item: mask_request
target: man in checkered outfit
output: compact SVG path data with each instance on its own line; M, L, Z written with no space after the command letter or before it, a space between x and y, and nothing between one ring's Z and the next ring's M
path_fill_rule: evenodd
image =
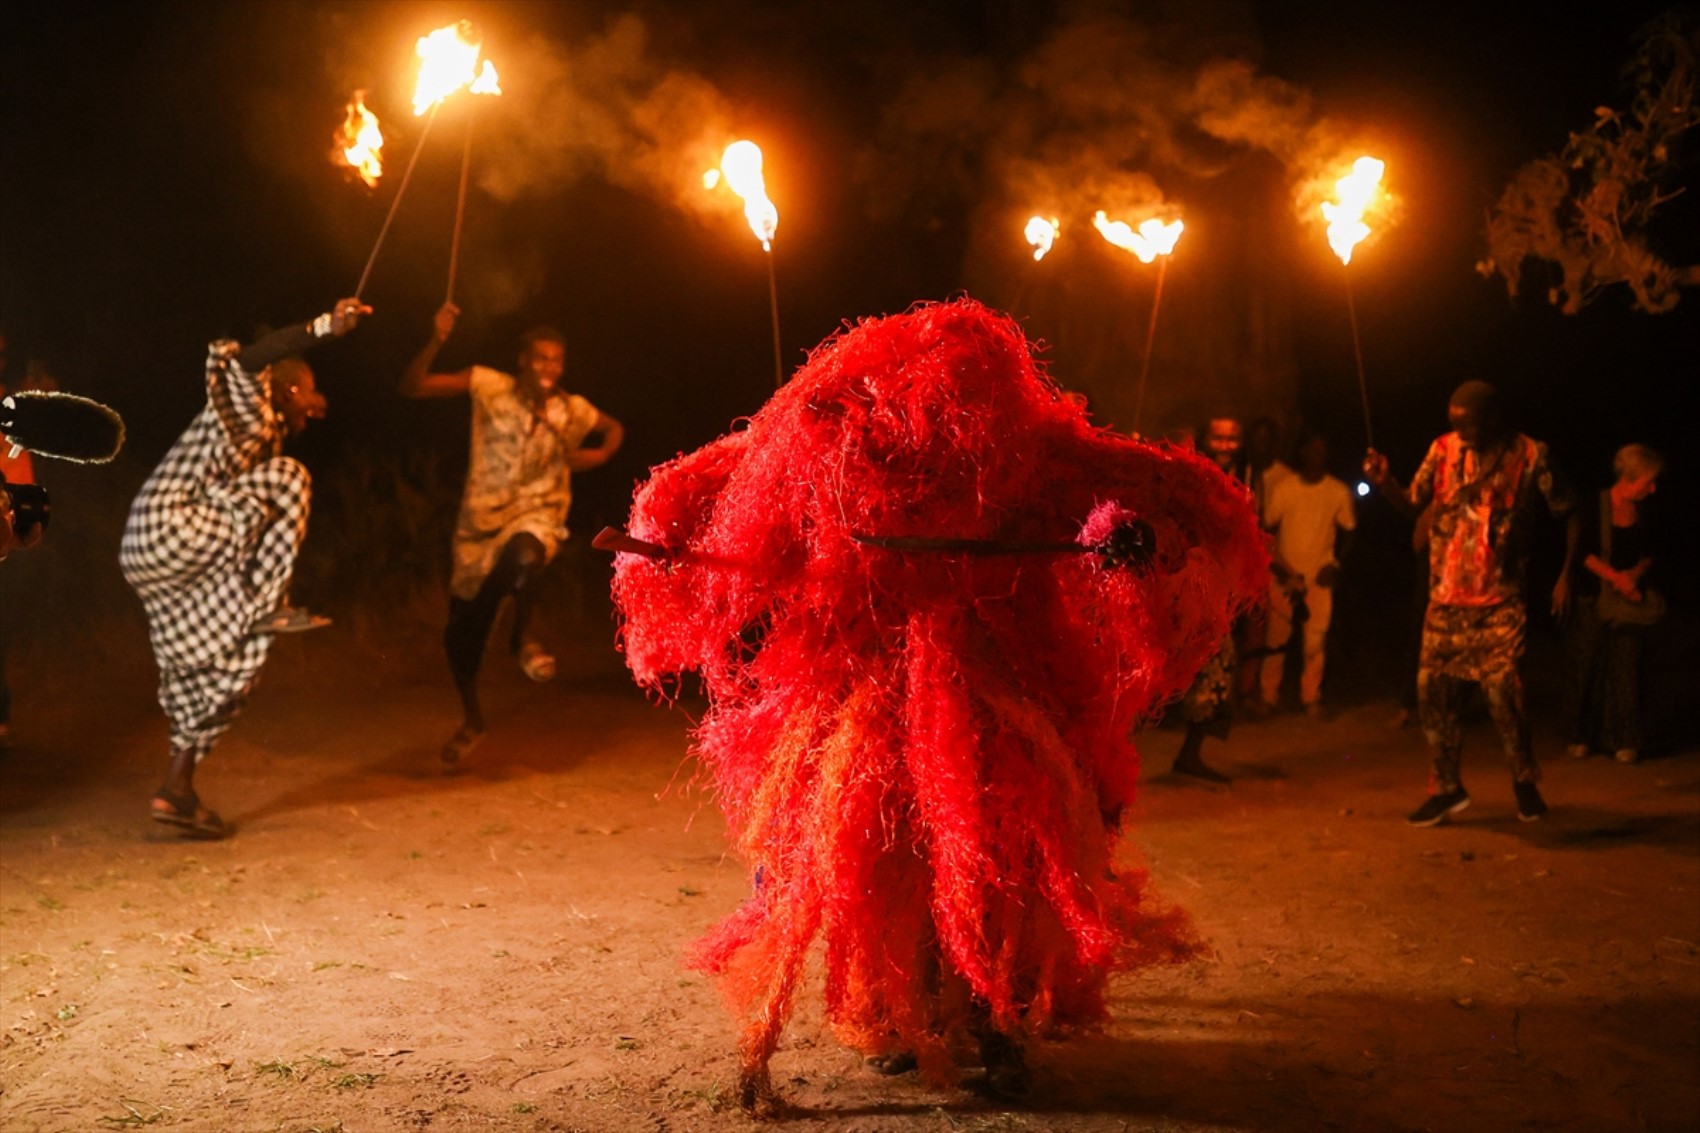
M159 699L169 721L171 754L168 775L152 800L152 818L193 836L221 838L230 832L218 815L201 805L193 785L194 770L244 706L276 634L313 628L327 623L287 604L288 585L309 514L310 477L300 462L281 455L283 440L326 412L311 369L296 355L324 338L345 335L371 309L351 297L308 324L283 328L245 347L230 339L211 343L206 365L207 403L146 482L132 505L118 557L124 576L142 600L161 677Z

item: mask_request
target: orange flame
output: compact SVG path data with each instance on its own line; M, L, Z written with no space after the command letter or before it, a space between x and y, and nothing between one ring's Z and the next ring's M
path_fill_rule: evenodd
M501 95L501 91L496 70L491 60L485 59L477 77L469 86L469 92L473 94L488 95Z
M1369 235L1371 230L1364 221L1364 214L1375 199L1385 168L1385 162L1368 156L1356 159L1350 173L1336 181L1336 201L1324 201L1321 205L1322 214L1328 222L1327 235L1330 245L1343 264L1349 264L1356 245Z
M1136 231L1124 221L1110 221L1101 209L1094 217L1094 225L1107 241L1136 255L1141 262L1149 264L1158 256L1171 254L1184 228L1183 222L1177 219L1166 224L1154 217L1143 221Z
M723 153L720 169L726 183L745 203L745 218L765 250L770 251L778 220L777 208L767 196L762 168L763 159L760 147L747 139L730 144Z
M416 52L421 62L413 103L417 117L464 87L478 94L501 94L495 70L489 59L479 68L481 47L469 22L462 22L437 29L417 41Z
M341 159L347 163L369 187L375 187L382 174L381 150L384 143L377 116L367 109L363 101L365 90L356 90L347 106L347 118L334 139Z
M1049 219L1036 215L1027 221L1024 231L1024 237L1035 249L1032 257L1037 261L1041 260L1051 249L1060 228L1059 220L1053 217Z

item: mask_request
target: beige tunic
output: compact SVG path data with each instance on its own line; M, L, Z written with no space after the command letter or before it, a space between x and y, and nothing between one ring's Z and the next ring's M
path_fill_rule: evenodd
M580 446L599 421L600 412L582 396L557 392L548 398L541 415L535 414L518 390L513 375L475 365L470 376L471 418L470 464L453 543L452 594L463 599L473 599L509 539L522 532L536 536L551 559L568 533L566 521L571 501L570 472L565 461Z

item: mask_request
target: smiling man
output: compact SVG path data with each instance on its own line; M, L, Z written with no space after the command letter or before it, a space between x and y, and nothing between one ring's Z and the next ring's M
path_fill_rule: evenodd
M430 372L438 352L453 332L460 309L447 303L435 314L432 337L403 373L400 392L415 399L468 395L472 402L470 465L454 536L450 607L443 639L448 662L464 711L463 723L441 751L443 763L454 766L481 741L485 728L476 683L487 640L502 602L512 596L515 606L509 649L529 678L545 682L555 675L555 658L528 631L536 582L568 534L566 522L571 502L571 474L601 466L620 448L624 433L621 423L580 396L558 388L565 368L565 339L557 330L539 327L522 335L515 374L475 365L452 373Z
M221 838L230 832L219 816L201 804L192 782L195 769L244 706L276 634L314 628L328 623L288 604L288 588L309 515L310 479L303 464L281 454L284 441L327 412L312 370L296 355L324 338L346 334L370 308L350 297L309 323L278 330L245 347L230 339L211 343L206 365L207 403L144 484L129 512L118 559L124 576L143 602L160 677L159 699L170 724L170 761L167 777L152 799L152 818L194 837Z

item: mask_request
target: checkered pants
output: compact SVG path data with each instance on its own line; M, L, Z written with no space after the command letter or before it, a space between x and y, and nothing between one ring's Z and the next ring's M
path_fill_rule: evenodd
M156 473L133 505L119 557L125 576L143 601L161 679L158 699L168 718L173 749L204 757L244 706L266 658L273 635L250 635L252 625L284 601L310 510L310 478L304 466L289 457L273 457L240 474L184 498L155 487L172 479Z

